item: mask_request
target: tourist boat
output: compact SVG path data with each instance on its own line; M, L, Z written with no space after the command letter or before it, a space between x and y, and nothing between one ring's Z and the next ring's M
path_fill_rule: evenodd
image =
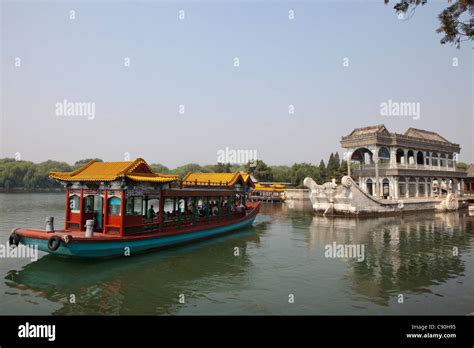
M285 199L285 193L287 189L285 185L278 183L266 183L262 182L260 183L256 183L254 188L249 196L249 200L254 201L277 202L283 202Z
M15 228L10 235L10 244L19 245L36 246L40 250L59 255L82 257L102 257L127 256L153 249L162 248L190 242L220 235L251 226L259 210L259 203L247 202L248 192L254 185L249 175L241 173L189 173L183 180L179 180L178 176L155 173L145 161L140 158L134 161L120 162L107 162L91 161L76 171L70 172L51 172L50 177L63 183L66 189L65 229L55 230L53 218L47 218L46 230L23 228Z

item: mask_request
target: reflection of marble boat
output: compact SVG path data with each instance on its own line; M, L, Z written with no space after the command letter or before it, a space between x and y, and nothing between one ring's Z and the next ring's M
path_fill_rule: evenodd
M37 246L39 250L55 254L80 257L99 257L126 256L139 252L182 244L231 232L251 226L259 211L260 203L245 202L253 183L249 176L242 173L189 173L183 180L179 180L178 176L155 173L143 159L127 162L101 162L91 161L78 170L71 172L51 172L50 176L66 185L66 220L64 229L54 230L51 217L45 230L18 228L12 231L9 244ZM172 203L172 211L165 211L165 202ZM158 213L154 211L153 201L158 201Z
M307 241L308 249L321 248L334 242L340 245L364 245L365 258L362 262L354 258L340 259L347 266L346 277L353 290L374 302L385 306L398 294L407 292L420 293L430 292L433 285L444 283L454 278L463 277L468 268L469 259L461 256L470 254L474 235L472 229L473 219L464 213L454 212L444 213L426 212L422 214L410 214L399 216L388 216L365 219L350 219L342 217L328 217L317 215L313 217ZM465 291L470 292L469 282L463 282L461 278L457 283L457 291L465 296ZM452 256L455 247L460 256ZM411 310L416 310L415 305Z
M470 216L474 216L474 204L469 204L469 214Z

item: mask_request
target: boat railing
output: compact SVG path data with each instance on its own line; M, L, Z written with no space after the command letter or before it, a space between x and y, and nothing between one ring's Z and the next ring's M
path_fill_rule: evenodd
M229 183L220 181L221 182L211 182L210 180L206 181L201 181L195 180L193 181L180 181L180 188L193 186L196 187L209 187L207 188L216 187L222 187L229 188Z

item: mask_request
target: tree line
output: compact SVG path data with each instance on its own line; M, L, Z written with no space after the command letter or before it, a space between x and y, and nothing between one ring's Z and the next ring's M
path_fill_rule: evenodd
M318 165L310 163L296 163L291 166L281 165L267 165L264 161L260 160L242 165L232 165L228 163L222 163L207 165L201 165L194 163L187 164L171 169L161 164L149 164L154 171L166 174L176 174L182 178L189 172L228 172L245 171L251 173L258 181L269 182L283 182L290 183L298 187L302 187L304 178L308 176L313 178L318 183L329 181L334 177L338 182L347 171L347 162L340 159L338 152L331 153L326 163L322 159ZM16 188L39 189L56 188L61 187L60 183L47 177L50 171L74 171L92 159L86 159L80 160L71 165L65 162L54 161L50 160L39 163L8 158L0 159L0 188L7 190ZM101 162L101 159L94 159Z

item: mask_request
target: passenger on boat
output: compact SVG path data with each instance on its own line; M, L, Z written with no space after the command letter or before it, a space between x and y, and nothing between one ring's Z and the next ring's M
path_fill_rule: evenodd
M147 218L149 219L153 219L156 215L156 214L153 208L155 207L152 204L148 210Z
M216 204L213 204L212 208L211 212L212 210L212 215L217 216L218 214L218 208Z

